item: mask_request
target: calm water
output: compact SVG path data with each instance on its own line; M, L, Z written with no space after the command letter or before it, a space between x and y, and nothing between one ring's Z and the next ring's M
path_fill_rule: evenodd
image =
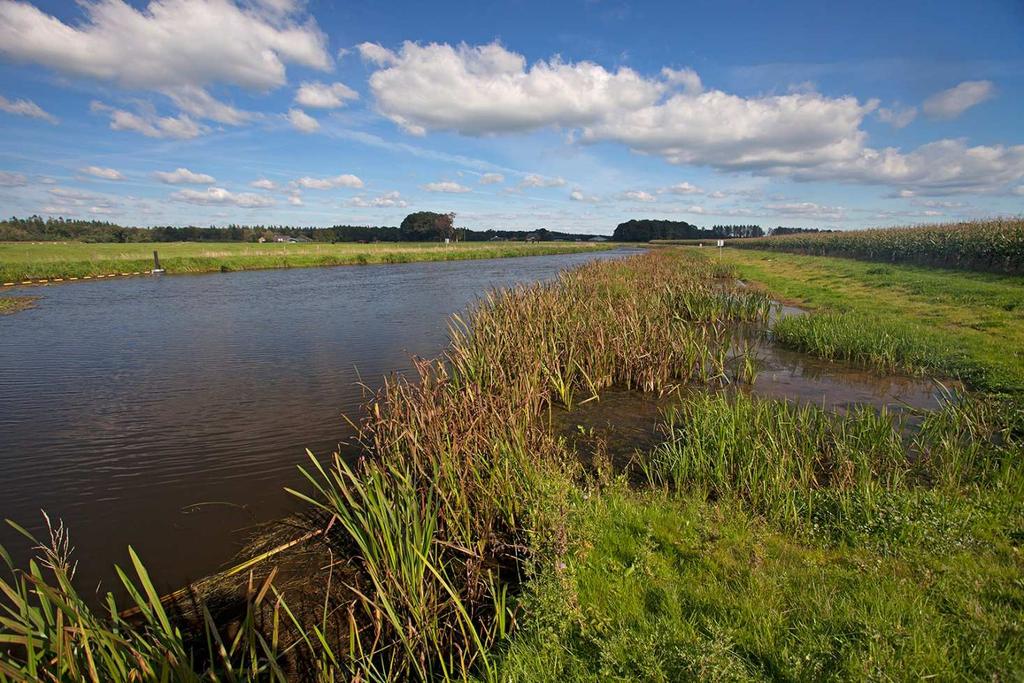
M363 399L357 381L376 385L384 375L409 369L411 355L436 356L447 344L447 320L488 289L553 277L559 270L593 259L619 257L625 252L590 254L396 265L241 272L223 275L140 278L36 288L25 292L43 296L36 309L0 318L0 513L40 533L42 509L70 524L82 586L110 585L112 563L126 564L129 542L141 554L162 587L176 587L215 570L233 556L249 525L286 514L294 505L282 487L300 483L295 467L307 448L323 454L351 435L341 415L356 417ZM29 553L21 538L4 524L0 539L21 560Z

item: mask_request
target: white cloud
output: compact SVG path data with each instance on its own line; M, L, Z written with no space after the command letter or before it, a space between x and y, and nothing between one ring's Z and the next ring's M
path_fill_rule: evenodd
M52 124L56 125L59 121L56 117L44 110L33 101L25 99L20 99L12 101L0 95L0 110L12 114L44 120Z
M685 181L662 189L658 192L682 195L700 194L704 194L704 190Z
M635 190L623 192L622 198L627 200L641 202L654 202L657 198L653 195L645 191Z
M854 97L828 98L816 93L802 93L746 98L715 90L696 95L677 94L660 103L628 111L621 111L584 129L582 140L586 142L613 141L622 143L637 151L661 155L670 163L704 165L737 170L763 170L783 166L811 166L829 161L848 158L863 146L865 135L859 128L864 116L876 107L876 102L861 103Z
M423 189L430 192L443 193L467 193L472 191L471 189L455 182L449 181L442 181L429 183L422 186Z
M61 199L75 201L91 201L99 198L98 196L92 193L71 188L53 187L48 190L48 193Z
M3 171L0 171L0 187L20 187L28 185L28 178L22 174Z
M113 181L119 181L124 180L123 174L115 169L111 168L94 166L89 166L78 169L82 173L96 178Z
M924 101L922 108L925 114L930 117L940 119L953 119L959 116L966 110L991 98L994 94L994 87L992 82L986 80L962 82L954 87L935 94Z
M845 215L842 207L823 206L812 202L796 202L794 203L766 204L763 208L772 213L779 216L812 218L813 219L838 221L844 219Z
M969 192L990 192L1003 191L1005 187L1024 178L1024 145L1010 146L997 145L968 147L964 140L945 139L923 145L906 154L892 147L880 150L864 148L853 158L825 164L815 168L794 171L794 177L801 180L828 180L895 185L915 195L942 195Z
M231 125L239 125L256 117L253 113L239 110L212 97L205 89L194 86L181 86L165 90L165 94L183 111L198 117L204 118Z
M269 190L274 190L278 187L274 181L264 178L263 178L250 182L250 186L258 189Z
M497 184L503 183L505 180L505 176L499 173L484 173L480 178L479 182L484 185Z
M690 68L686 68L681 70L677 70L666 67L661 70L662 77L669 83L681 85L686 93L695 95L700 94L703 90L703 86L700 78L696 71Z
M192 204L209 206L214 205L232 205L242 208L261 208L274 206L274 200L266 196L252 193L233 193L223 188L217 187L209 187L204 191L188 189L180 190L172 194L171 199Z
M580 188L574 188L570 193L570 200L579 202L596 203L600 201L599 197L592 195L586 195Z
M897 104L890 108L880 108L877 112L878 118L882 121L889 124L894 128L901 129L910 124L916 117L918 112L916 107L902 107Z
M289 204L293 206L303 206L303 201L300 194L291 194L288 198Z
M397 58L394 53L378 44L367 42L357 45L357 47L363 60L381 66L393 64L397 62Z
M367 198L360 195L347 200L346 204L350 206L364 208L404 208L408 206L408 202L403 199L398 191L393 191L371 198Z
M155 114L151 109L143 108L139 113L135 113L115 108L101 102L93 101L90 107L93 112L104 113L110 117L110 128L113 130L138 132L145 136L154 138L189 139L197 137L206 131L205 127L195 122L186 114L162 117Z
M205 184L207 185L215 183L215 178L209 175L200 173L196 173L186 168L179 167L175 170L170 172L155 172L154 176L163 183L172 184Z
M289 110L288 118L294 128L304 133L312 133L319 129L320 125L316 119L310 116L300 109L294 108Z
M325 178L315 178L306 176L294 181L297 186L308 189L324 190L342 187L349 188L362 188L364 185L363 181L357 176L349 174L342 174L337 176Z
M600 120L611 112L653 104L664 89L663 85L646 80L631 69L624 68L611 72L592 62L566 63L557 58L547 61L539 61L528 68L524 57L506 49L497 42L480 46L436 44L421 45L407 41L397 53L375 44L362 44L360 50L364 59L380 67L369 79L379 111L410 133L421 135L428 130L449 130L471 135L528 131L553 125L579 126Z
M1016 195L1024 196L1024 185L1020 185L1020 186L1015 187L1011 192Z
M354 90L339 82L328 84L317 82L303 82L297 92L295 98L295 102L303 107L329 109L343 107L346 101L358 99L359 95Z
M149 89L169 95L187 112L232 124L245 115L225 105L213 106L205 88L222 82L262 92L286 83L285 62L320 69L329 69L332 63L324 37L312 19L293 16L299 4L285 0L268 0L240 5L228 0L153 0L143 8L136 8L121 0L99 0L78 5L86 17L76 24L68 24L28 3L11 0L0 0L0 54L14 60L41 64L68 75L113 82L131 89Z
M546 177L536 174L530 174L525 176L519 184L519 188L544 188L561 187L566 185L566 181L560 177Z

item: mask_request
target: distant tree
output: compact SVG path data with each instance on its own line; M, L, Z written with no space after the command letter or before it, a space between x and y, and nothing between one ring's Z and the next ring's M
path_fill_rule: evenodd
M455 237L454 219L455 213L441 213L423 211L410 214L403 220L399 228L399 236L402 241L434 241Z

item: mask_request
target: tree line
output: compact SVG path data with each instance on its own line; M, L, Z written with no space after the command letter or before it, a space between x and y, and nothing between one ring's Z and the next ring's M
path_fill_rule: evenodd
M709 228L702 228L683 221L644 219L633 219L618 225L613 234L613 240L628 242L647 242L653 240L679 240L760 237L766 234L759 225L716 225Z
M45 218L35 215L25 218L14 217L0 221L0 241L69 241L126 243L133 242L254 242L288 238L324 243L359 242L442 241L446 238L457 241L515 240L521 241L582 240L591 239L597 235L558 232L542 228L531 230L473 230L454 227L455 213L416 212L407 216L399 226L367 226L337 225L329 227L297 227L278 225L258 225L250 226L233 224L223 227L174 226L128 227L105 221L56 218Z

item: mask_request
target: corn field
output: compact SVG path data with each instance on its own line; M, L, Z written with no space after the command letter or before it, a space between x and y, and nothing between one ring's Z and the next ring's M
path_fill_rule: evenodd
M746 249L770 250L809 255L846 257L869 261L913 264L1008 274L1024 274L1024 218L1003 218L982 221L849 231L847 232L799 234L729 242L731 246Z

